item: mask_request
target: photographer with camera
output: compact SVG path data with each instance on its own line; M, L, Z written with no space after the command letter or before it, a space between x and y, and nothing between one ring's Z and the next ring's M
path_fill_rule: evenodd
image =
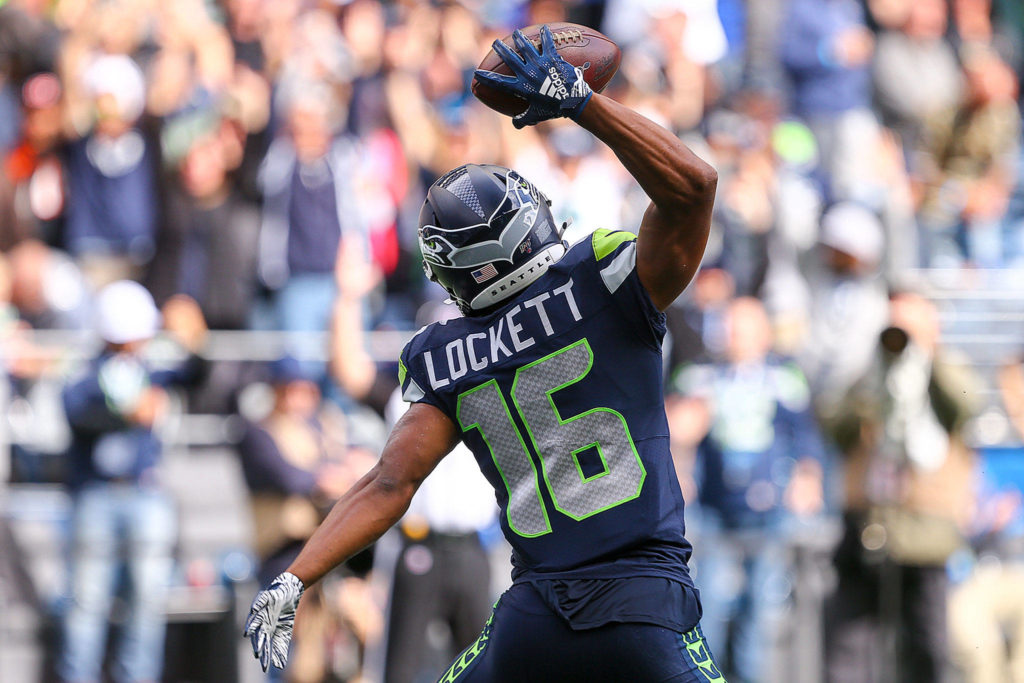
M876 681L942 681L947 658L946 611L946 559L963 544L961 529L970 508L973 456L962 440L962 428L975 411L978 394L974 377L941 346L939 317L933 303L914 293L897 293L890 297L890 325L880 335L875 362L847 395L830 427L845 460L844 536L834 556L839 582L826 612L828 681L864 681L864 662L872 662Z

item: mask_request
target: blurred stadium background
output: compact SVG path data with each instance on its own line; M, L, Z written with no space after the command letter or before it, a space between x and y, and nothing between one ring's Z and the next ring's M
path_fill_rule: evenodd
M1024 9L1018 0L467 0L460 2L401 0L0 0L0 680L53 681L69 658L105 655L62 652L75 565L84 561L71 532L84 477L116 490L162 490L173 503L171 580L159 611L166 620L165 681L247 681L263 678L238 634L259 578L278 568L326 506L375 461L386 431L398 353L415 328L451 313L420 272L414 229L424 189L447 169L468 161L513 166L545 191L575 242L599 227L636 229L647 200L606 149L570 122L554 122L521 132L471 98L469 80L491 41L522 25L568 20L599 28L623 47L623 66L607 92L674 130L720 171L715 225L701 275L669 312L666 373L675 458L684 490L709 641L735 681L1024 681L1024 449L1024 187L1019 85L1024 69ZM397 681L432 680L467 627L413 599L400 615L387 606L395 577L429 575L447 546L470 539L492 559L485 602L508 584L508 553L488 511L458 488L485 485L454 471L440 499L467 505L462 513L427 503L377 547L331 577L316 598L289 681L372 681ZM164 391L124 396L126 375L104 391L114 427L73 413L68 398L103 348L96 325L138 322L147 302L105 312L96 295L124 278L143 283L161 310L164 331L143 352L147 374L184 364L192 369ZM80 464L81 435L121 433L127 425L156 437L157 473L100 475ZM400 619L425 635L426 655L399 670L383 644ZM113 590L111 641L128 628L132 591ZM133 548L119 542L108 559L130 559Z

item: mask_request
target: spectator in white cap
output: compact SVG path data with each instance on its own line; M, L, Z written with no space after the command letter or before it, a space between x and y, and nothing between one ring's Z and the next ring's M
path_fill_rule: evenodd
M150 294L142 285L131 281L120 281L109 285L100 292L96 302L96 321L97 331L102 339L109 344L123 346L134 346L149 340L156 334L160 324L160 315Z
M146 91L143 73L131 58L123 55L105 55L95 59L84 72L83 77L85 89L105 111L99 113L101 120L112 120L130 124L137 120L142 114L145 106Z
M176 524L172 503L159 484L157 466L162 448L154 428L166 410L168 385L196 381L203 365L195 355L180 370L152 370L141 353L160 328L162 316L148 291L138 283L120 280L102 289L96 299L95 327L104 344L103 350L64 391L63 402L73 438L68 453L68 488L72 497L71 576L70 604L65 615L63 645L58 665L61 681L100 681L112 598L119 592L120 561L123 557L130 583L127 619L113 659L113 680L160 681L164 635L164 595L170 579ZM178 340L193 352L200 346L205 329L194 302L178 299L166 305L163 318Z
M142 72L132 59L124 55L105 55L95 59L82 73L81 90L88 99L92 116L92 130L69 145L67 156L68 197L65 246L78 260L88 280L96 288L122 278L139 276L153 253L157 220L157 201L154 146L144 135L137 124L144 111L146 88Z
M884 236L882 227L877 216L864 206L851 202L843 202L833 206L823 215L819 243L830 251L825 255L829 262L839 262L841 269L854 269L860 271L874 271L881 263L884 246Z
M809 278L812 292L811 325L800 361L811 382L813 393L819 396L819 409L826 411L867 368L871 361L879 332L885 327L887 318L887 288L880 272L885 246L884 232L879 218L867 208L852 202L834 204L822 217L819 241L821 268Z

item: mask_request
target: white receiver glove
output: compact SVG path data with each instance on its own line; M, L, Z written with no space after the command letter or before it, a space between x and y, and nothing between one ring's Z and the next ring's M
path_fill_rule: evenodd
M292 635L296 609L305 587L299 578L288 572L283 572L266 589L259 592L254 599L245 627L244 634L250 638L255 656L259 659L264 673L271 664L282 670L287 664L289 646Z

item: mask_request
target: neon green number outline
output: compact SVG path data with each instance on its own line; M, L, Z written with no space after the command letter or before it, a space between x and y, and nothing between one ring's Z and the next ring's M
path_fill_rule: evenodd
M595 480L610 473L610 468L602 450L599 442L594 441L580 448L571 451L574 463L581 479L584 483ZM603 466L603 470L596 474L589 476L585 475L579 461L578 454L590 448L591 447L596 447L600 459Z
M536 465L528 453L526 445L519 431L516 427L504 397L496 380L492 379L466 391L459 395L456 412L456 416L462 429L467 432L475 428L479 431L481 437L488 449L492 460L505 485L509 503L506 506L506 518L510 529L520 536L528 538L536 537L551 533L552 529L546 508L541 497ZM537 502L542 512L545 521L546 529L540 532L531 534L522 532L513 524L511 516L512 489L507 478L498 461L494 450L486 434L477 421L467 425L463 423L461 413L463 400L468 396L492 385L508 418L509 422L519 441L524 456L529 463L533 476Z
M593 365L594 356L588 340L585 338L517 369L512 388L512 398L542 465L541 469L546 485L556 509L577 522L635 499L641 494L646 477L646 469L636 449L625 419L620 413L611 408L597 407L564 420L555 404L552 394L584 379L589 373ZM559 505L558 500L549 478L539 446L519 403L517 396L518 382L522 371L569 351L582 344L587 349L588 363L585 371L578 376L552 388L544 392L560 426L565 425L593 413L604 412L615 415L620 421L633 456L640 468L641 475L636 492L632 495L578 517ZM610 468L603 454L599 452L606 471L589 479L584 477L575 454L593 444L587 445L570 453L584 483L595 479L610 472Z

